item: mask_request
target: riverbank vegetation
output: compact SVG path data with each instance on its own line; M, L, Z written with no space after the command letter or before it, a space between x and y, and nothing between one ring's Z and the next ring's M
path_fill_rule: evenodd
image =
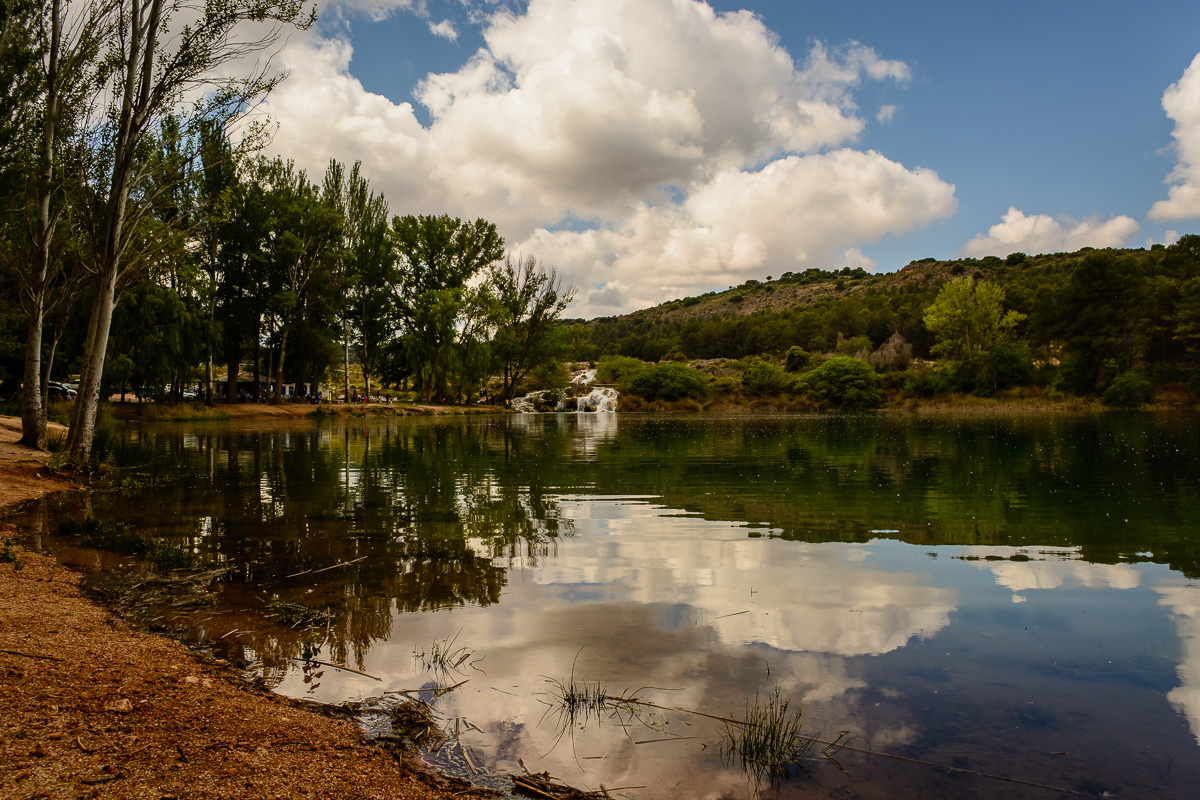
M1139 250L1092 250L1035 256L1015 253L1004 259L921 260L889 275L871 275L862 270L809 271L674 301L630 315L565 323L572 358L599 362L599 377L651 401L671 399L656 389L641 392L653 363L682 365L704 380L704 391L690 390L686 397L701 404L817 408L866 409L884 405L997 403L1096 404L1112 407L1136 407L1148 403L1192 405L1200 388L1200 236L1187 235L1171 246ZM678 370L672 387L686 380Z

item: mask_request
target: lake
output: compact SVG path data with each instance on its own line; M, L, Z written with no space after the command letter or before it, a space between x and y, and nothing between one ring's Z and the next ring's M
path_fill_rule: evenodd
M546 771L570 785L638 798L854 797L1193 797L1200 773L1200 416L1108 413L1103 415L782 417L561 414L422 419L378 418L295 422L128 425L117 436L116 459L125 488L41 506L28 521L71 562L93 567L113 562L51 533L63 514L123 520L227 568L198 601L144 609L145 622L237 662L282 694L327 702L420 696L430 700L453 739L429 760L484 784L500 774ZM823 743L848 732L834 763L814 749L804 768L772 775L728 755L725 723L777 698ZM562 696L568 687L638 702L605 701L567 713ZM382 716L366 713L364 723L386 734Z

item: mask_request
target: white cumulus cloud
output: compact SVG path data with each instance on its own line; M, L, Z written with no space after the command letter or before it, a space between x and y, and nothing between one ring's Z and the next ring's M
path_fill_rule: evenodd
M842 149L831 153L781 158L756 171L729 170L693 187L683 203L639 206L618 226L597 230L551 232L540 228L520 248L555 263L577 283L580 306L590 314L613 314L627 301L644 304L742 282L748 278L819 266L874 266L847 242L873 241L885 235L911 229L952 213L956 205L952 187L927 170L908 170L876 153Z
M458 33L451 21L444 20L438 23L429 22L429 29L432 34L446 39L450 41L457 41Z
M697 0L531 0L523 13L495 11L483 25L484 46L456 71L427 75L414 89L431 122L422 126L412 107L366 91L351 71L352 46L344 39L297 35L281 56L292 73L266 105L279 130L272 148L312 171L322 171L329 158L362 162L375 187L384 191L394 213L444 213L493 220L512 247L555 264L581 291L571 314L610 313L805 266L839 266L846 257L869 265L859 247L888 234L900 234L955 212L954 188L929 170L908 168L877 153L851 149L865 125L852 94L868 80L903 85L911 79L910 67L853 41L840 48L817 42L798 64L757 16L747 11L719 13ZM396 0L356 0L361 8L377 14L406 6Z
M1157 221L1171 221L1200 218L1200 54L1198 54L1177 82L1168 87L1162 98L1162 105L1168 117L1174 120L1174 147L1178 160L1177 166L1167 177L1166 182L1172 184L1167 199L1156 202L1149 211L1150 218Z
M1139 233L1140 227L1136 221L1125 215L1115 216L1103 221L1096 217L1088 217L1078 221L1064 215L1056 218L1043 214L1027 215L1015 207L1010 207L1000 223L990 227L986 235L980 233L961 248L962 255L977 257L989 255L1004 256L1017 251L1033 254L1078 250L1083 247L1123 247L1128 240Z

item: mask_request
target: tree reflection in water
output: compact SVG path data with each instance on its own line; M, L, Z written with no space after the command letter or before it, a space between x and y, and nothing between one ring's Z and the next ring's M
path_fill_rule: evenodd
M298 604L328 612L324 622L291 625L250 622L239 612L237 640L245 646L248 661L256 657L280 671L288 659L301 657L319 641L330 661L360 664L371 642L389 637L393 613L496 603L506 582L507 564L518 560L531 565L554 553L558 537L572 535L572 525L547 487L549 477L530 456L530 444L540 449L552 443L542 436L531 442L504 419L432 425L351 423L338 427L251 431L213 429L198 433L162 428L131 436L125 443L125 462L152 464L153 488L95 499L96 515L119 517L191 548L207 561L230 564L232 570L217 589L225 609L260 609L273 602Z

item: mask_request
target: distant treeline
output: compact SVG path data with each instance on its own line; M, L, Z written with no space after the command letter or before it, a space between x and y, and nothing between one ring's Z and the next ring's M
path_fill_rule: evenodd
M1103 395L1117 384L1139 395L1152 385L1181 384L1200 391L1200 236L1187 235L1171 246L1156 245L1148 250L1092 250L1035 256L1015 252L1004 259L920 260L893 274L872 275L861 269L811 270L761 282L753 280L727 291L680 299L632 315L568 322L572 357L581 361L623 356L654 362L763 356L782 363L790 350L858 357L882 373L924 366L907 384L909 391L924 395L955 391L989 394L1010 387L1036 384L1076 395ZM911 360L880 351L889 344L911 347Z

